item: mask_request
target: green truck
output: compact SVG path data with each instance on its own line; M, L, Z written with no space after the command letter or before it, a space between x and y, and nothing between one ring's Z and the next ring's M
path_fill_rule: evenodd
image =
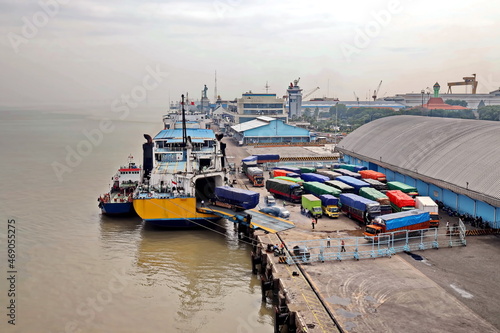
M301 205L303 210L305 210L306 214L311 217L319 218L321 217L323 212L322 209L322 204L320 199L315 196L311 194L303 194L302 197Z
M364 187L359 190L359 195L366 198L374 201L379 202L381 210L381 215L390 214L392 213L391 203L388 197L388 196L377 190L373 188L369 187Z
M326 194L330 194L338 198L341 192L341 191L337 189L323 183L312 181L314 182L304 182L302 185L304 189L305 192L308 193L312 194L318 197L321 195Z
M419 195L418 190L414 187L398 181L390 181L392 182L387 182L388 189L391 190L399 190L404 193L414 198L415 197Z

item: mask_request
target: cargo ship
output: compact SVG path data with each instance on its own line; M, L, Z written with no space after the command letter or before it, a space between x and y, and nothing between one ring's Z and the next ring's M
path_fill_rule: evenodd
M164 128L153 138L145 133L147 142L143 144L143 165L144 175L142 184L137 187L133 199L133 205L136 212L147 224L158 227L169 228L182 228L205 227L220 219L218 215L201 212L199 208L213 199L215 187L227 185L225 162L224 157L226 144L221 142L222 134L216 135L207 125L203 116L186 116L184 106L184 96L182 96L181 115L170 115L170 124L165 123Z
M109 192L103 195L98 198L98 206L101 210L102 214L115 216L122 215L129 215L134 214L133 201L133 194L139 183L141 178L141 170L133 161L133 156L128 156L128 165L121 166L111 179L113 182Z

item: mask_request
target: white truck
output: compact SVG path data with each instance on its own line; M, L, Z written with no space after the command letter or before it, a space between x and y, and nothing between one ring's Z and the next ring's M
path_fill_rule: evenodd
M433 227L438 228L439 226L439 219L438 206L430 197L426 196L419 196L415 197L415 208L428 212L429 212L430 216L430 227Z

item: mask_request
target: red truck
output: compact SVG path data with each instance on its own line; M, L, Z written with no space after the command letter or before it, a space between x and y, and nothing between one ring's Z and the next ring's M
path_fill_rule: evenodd
M257 167L248 167L245 172L250 181L254 187L263 187L264 185L264 181L263 170Z
M399 190L390 190L385 193L388 198L389 198L391 205L392 208L394 212L398 212L415 209L415 201L413 198Z
M372 170L360 170L362 171L358 171L358 172L364 180L365 179L372 179L377 180L382 182L386 182L386 175L380 172L379 172Z

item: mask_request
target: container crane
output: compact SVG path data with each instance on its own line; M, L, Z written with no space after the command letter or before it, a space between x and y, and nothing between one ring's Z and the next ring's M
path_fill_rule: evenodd
M471 85L472 87L472 94L476 94L477 86L478 86L478 82L476 79L476 74L471 74L474 76L468 77L463 77L464 82L448 82L448 91L447 93L451 94L452 92L451 86L466 85Z
M374 101L376 100L377 96L377 92L379 92L382 82L382 80L381 80L376 90L374 90L373 95L372 97Z
M302 97L304 100L308 97L315 92L321 88L319 87L314 88L312 91L311 91L306 94Z
M359 98L353 90L353 92L354 96L358 104L359 107Z

